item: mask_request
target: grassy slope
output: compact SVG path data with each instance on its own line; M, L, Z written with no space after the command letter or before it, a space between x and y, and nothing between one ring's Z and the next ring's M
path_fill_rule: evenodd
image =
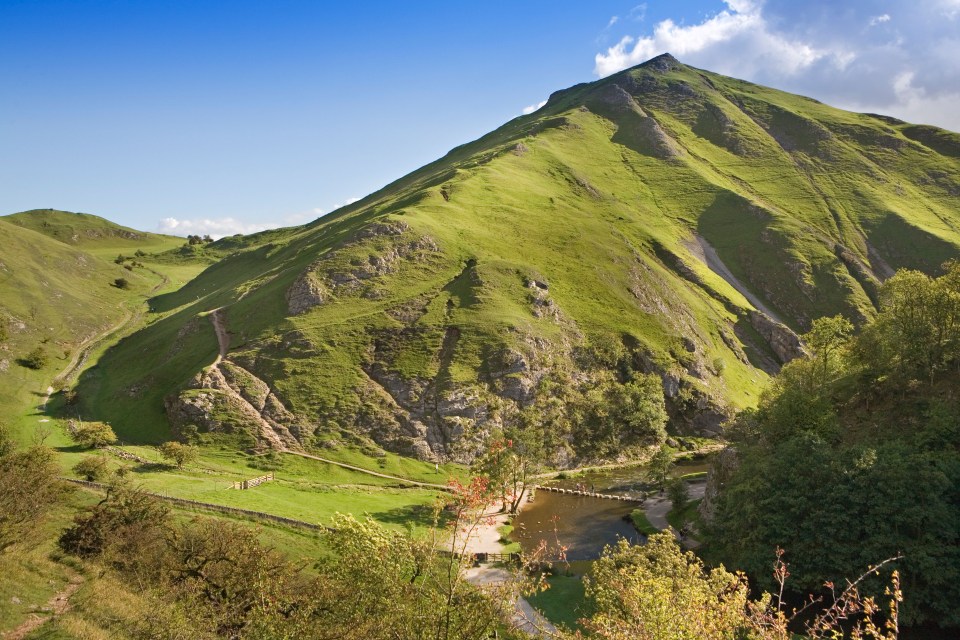
M350 412L366 379L359 367L376 339L395 342L387 367L405 378L436 379L447 386L478 381L498 354L534 339L577 342L627 337L643 346L664 369L677 368L681 336L694 337L704 362L723 361L723 374L690 382L735 407L752 406L766 375L739 361L725 343L749 302L688 250L694 232L707 238L733 273L790 324L801 330L816 316L841 312L858 319L873 315L871 280L885 265L935 271L942 260L960 254L960 217L952 195L960 183L960 160L936 151L957 143L958 135L937 131L933 149L910 138L920 136L905 123L837 110L812 100L674 64L667 72L641 67L558 94L538 113L520 118L374 194L311 225L218 243L228 255L184 288L153 301L164 315L104 359L112 374L92 373L87 382L99 409L130 438L154 442L167 434L161 400L214 358L217 344L203 313L224 306L236 356L250 363L293 409L327 428L321 416ZM373 280L366 295L338 295L306 315L288 317L285 293L298 274L373 220L403 220L415 235L429 235L442 251ZM615 83L631 87L638 103L657 122L679 154L666 158L639 132L636 114L618 111L603 100L603 90ZM525 278L545 279L565 322L533 317ZM340 249L329 264L346 270L389 246L376 239ZM400 322L392 312L411 301L422 307L416 321ZM458 326L461 335L452 354L440 353L447 326ZM864 267L859 272L836 257L843 250ZM695 274L696 283L675 267L678 260Z

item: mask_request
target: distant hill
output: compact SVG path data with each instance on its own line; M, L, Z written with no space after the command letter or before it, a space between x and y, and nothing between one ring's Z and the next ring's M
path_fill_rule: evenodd
M0 420L9 421L21 415L23 407L43 403L43 390L84 358L84 350L100 336L138 313L146 297L167 279L133 256L137 252L162 251L184 243L184 239L132 231L95 216L48 210L37 210L0 217L0 393ZM25 430L17 430L28 434L36 426L34 418ZM29 363L38 368L27 366L30 354L43 356ZM119 253L126 253L126 259L118 263Z
M51 209L37 209L4 216L0 219L12 224L35 231L68 245L86 248L94 248L103 246L118 247L142 247L146 245L169 243L175 237L144 232L128 228L91 214L70 212ZM177 240L182 243L182 239Z
M797 337L816 317L841 313L860 324L874 315L878 283L901 267L936 273L944 260L960 256L960 135L876 115L849 113L806 98L689 67L666 55L607 78L559 91L537 112L514 120L348 207L301 227L213 243L226 256L185 287L150 302L164 316L112 349L80 387L89 412L111 421L126 439L157 440L186 427L240 434L253 445L316 448L359 437L419 458L470 459L495 427L537 432L556 463L614 455L629 438L597 408L642 372L660 376L674 432L714 436L733 409L754 405L769 372L803 351ZM225 360L212 368L219 348L209 314L215 308L229 338Z

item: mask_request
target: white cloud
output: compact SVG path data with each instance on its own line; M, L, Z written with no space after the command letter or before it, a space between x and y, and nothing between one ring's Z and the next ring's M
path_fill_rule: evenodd
M603 77L645 61L664 52L669 52L685 60L697 54L708 53L737 41L749 51L752 67L774 67L793 74L829 54L802 41L784 37L769 28L762 13L762 5L750 0L725 0L728 8L698 24L690 25L679 25L669 18L655 25L653 35L639 38L626 36L617 44L595 57L595 73ZM716 71L718 62L722 65L722 57L710 67ZM745 56L737 56L737 61L742 62Z
M960 0L933 0L912 5L911 11L891 17L888 0L862 0L849 4L826 0L806 0L801 4L790 0L725 0L725 9L697 20L684 22L680 14L634 32L609 48L602 48L595 58L595 73L601 78L669 51L686 64L812 97L843 108L889 114L910 121L934 124L955 130L960 129L960 111L956 107L960 93L960 39L955 28L960 14Z
M182 236L193 235L209 235L216 239L235 234L248 234L279 227L278 223L254 223L244 222L231 217L191 219L179 219L172 217L167 217L159 221L157 228L158 233Z
M182 236L193 235L209 235L215 239L237 234L250 234L281 227L302 225L323 216L329 212L357 202L360 198L352 197L335 204L330 209L316 208L289 214L281 217L275 222L256 222L242 221L232 217L183 219L171 217L164 218L157 223L157 232L172 235Z
M610 18L610 19L606 27L608 29L618 22L620 17L615 15Z
M527 106L523 108L522 113L526 115L530 114L538 110L544 106L548 101L544 100L536 104Z

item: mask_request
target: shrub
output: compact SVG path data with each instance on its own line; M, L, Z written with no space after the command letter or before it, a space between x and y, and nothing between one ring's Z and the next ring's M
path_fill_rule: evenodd
M123 278L118 278L114 280L114 286L120 289L129 289L129 283L127 279Z
M101 456L87 456L81 460L73 467L73 471L88 481L97 481L104 477L108 470L107 461Z
M36 370L44 368L49 363L49 357L45 350L40 346L38 346L30 352L24 357L18 361L21 366Z
M102 447L117 442L117 438L110 425L102 422L89 422L83 423L71 421L71 425L70 430L72 438L79 444L86 447Z
M678 510L683 508L689 500L689 491L687 483L681 478L674 478L668 482L666 488L668 497L672 503L674 509Z
M175 441L171 441L160 445L159 450L162 457L167 460L175 464L178 469L182 469L185 464L192 462L198 458L198 452L195 446L185 445Z

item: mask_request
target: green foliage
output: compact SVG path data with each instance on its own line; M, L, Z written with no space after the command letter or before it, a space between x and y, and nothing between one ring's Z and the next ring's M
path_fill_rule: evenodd
M647 464L647 472L651 482L663 490L674 463L674 457L670 449L665 445L660 445L656 450Z
M68 424L68 430L73 440L82 446L90 448L98 448L117 443L117 438L111 426L107 423L94 421L82 422L71 420Z
M114 286L119 289L128 289L130 282L125 278L116 278L113 282Z
M21 366L36 370L44 368L49 362L49 355L43 347L39 345L18 361Z
M178 469L182 469L185 465L194 462L198 458L199 452L195 446L187 445L175 441L171 441L160 445L159 452L164 459L173 463Z
M63 552L83 557L93 557L115 549L117 558L123 557L123 551L134 551L151 543L168 524L169 510L155 498L123 482L117 482L110 487L105 498L89 510L80 514L74 519L74 523L61 534L58 543ZM130 554L129 560L136 563L138 554Z
M639 375L623 385L615 382L603 383L587 391L580 406L576 410L581 432L579 436L586 446L602 456L608 456L632 447L639 447L662 443L666 436L665 428L667 419L661 379L654 375Z
M901 619L913 623L932 621L949 626L960 625L954 602L960 597L960 555L949 541L957 537L954 524L960 517L955 487L960 486L960 399L956 395L958 377L955 365L960 361L960 268L954 262L939 279L902 271L881 286L881 312L853 339L848 325L837 317L816 322L809 336L814 355L784 367L755 413L743 415L731 433L735 439L741 465L725 484L715 520L706 530L712 553L731 565L745 570L768 586L771 548L783 547L790 561L794 589L809 589L861 572L873 562L902 553L901 567L908 588ZM881 586L876 579L865 581L865 592L879 595Z
M82 459L73 467L73 471L80 476L89 481L98 481L104 478L108 472L109 468L106 459L102 456L97 455L95 456L87 456Z
M680 550L671 533L652 534L645 545L634 546L622 541L595 563L586 584L586 596L596 611L583 624L594 637L611 639L664 640L687 638L733 639L747 636L750 625L747 614L748 587L745 581L721 568L707 570L693 554Z
M666 485L666 493L669 500L671 501L673 509L682 510L688 502L690 497L688 484L681 478L673 478Z
M61 499L64 489L58 478L59 470L52 451L43 447L33 447L17 452L0 437L0 551L18 542L26 542L54 505Z

